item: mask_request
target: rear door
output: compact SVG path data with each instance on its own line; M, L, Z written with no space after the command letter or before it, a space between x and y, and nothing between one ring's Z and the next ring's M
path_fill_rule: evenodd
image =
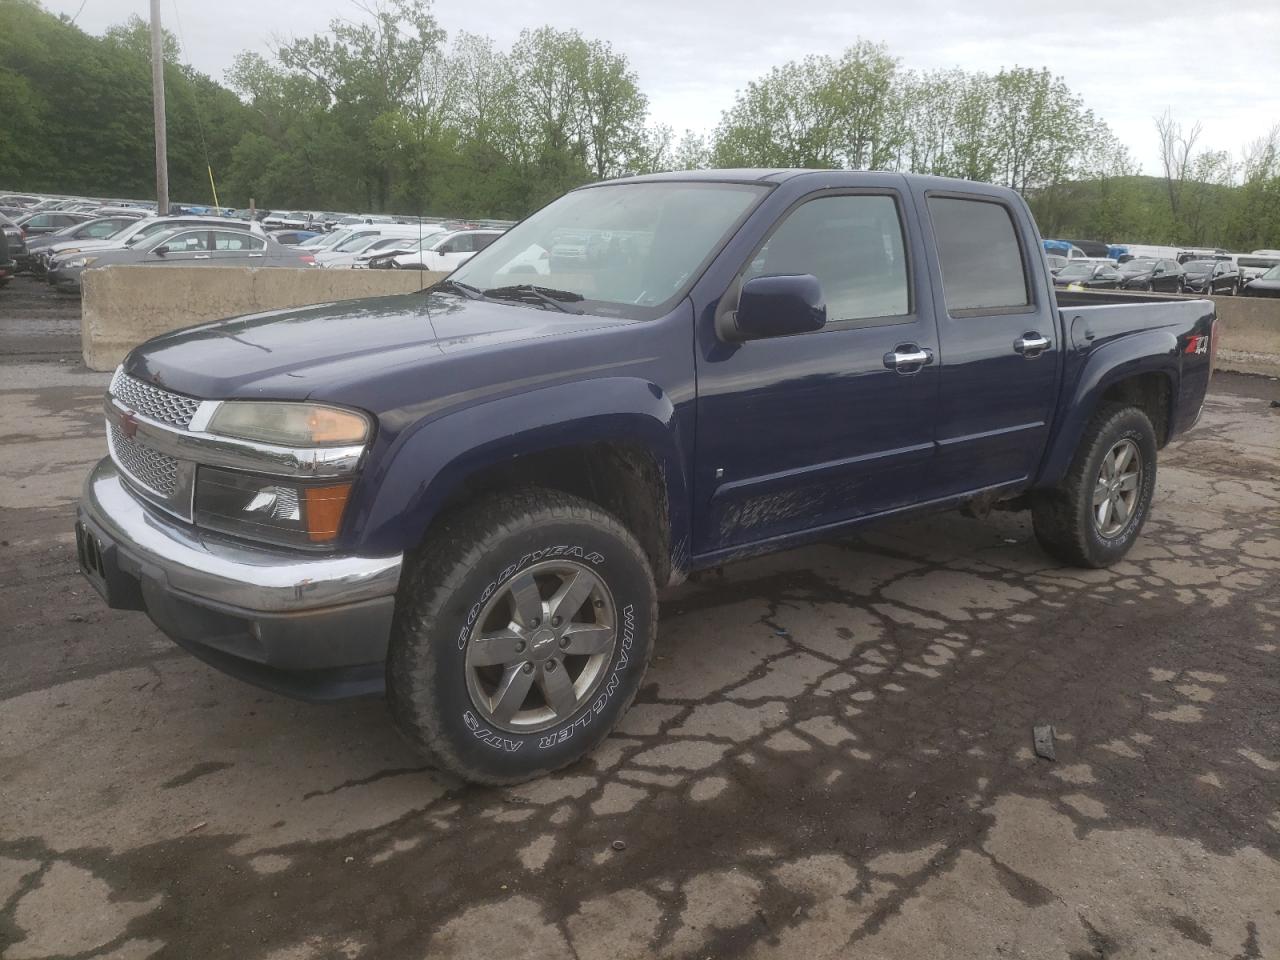
M1061 348L1055 305L1032 260L1039 240L1026 208L1002 191L942 192L917 184L918 205L929 222L935 256L929 258L935 286L941 357L940 401L937 429L939 479L949 495L1026 481L1034 475L1048 438L1058 385Z
M832 188L806 195L792 204L762 244L740 265L739 280L771 275L813 274L821 283L828 314L827 327L814 333L729 344L717 339L710 324L699 325L698 414L695 479L695 552L706 554L837 524L929 500L933 481L933 430L937 398L936 330L914 213L898 188Z

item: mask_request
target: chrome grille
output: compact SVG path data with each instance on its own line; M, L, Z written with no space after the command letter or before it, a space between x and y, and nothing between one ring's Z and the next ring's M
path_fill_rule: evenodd
M110 450L114 461L132 479L156 495L165 498L173 497L178 485L178 460L156 451L135 439L125 435L116 424L110 423L109 428Z
M122 405L151 420L185 429L190 423L199 405L199 400L164 390L133 377L119 369L111 382L110 392Z

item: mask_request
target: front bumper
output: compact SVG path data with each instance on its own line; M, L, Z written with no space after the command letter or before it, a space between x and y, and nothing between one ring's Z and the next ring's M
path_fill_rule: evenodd
M45 273L45 279L51 284L59 288L69 290L79 290L81 286L81 278L84 268L54 267L50 266Z
M384 685L384 667L403 557L314 556L282 549L246 545L190 527L149 509L132 494L109 457L90 472L77 513L76 535L81 570L112 608L144 610L162 631L184 648L223 671L263 687L306 699L325 700L380 692Z

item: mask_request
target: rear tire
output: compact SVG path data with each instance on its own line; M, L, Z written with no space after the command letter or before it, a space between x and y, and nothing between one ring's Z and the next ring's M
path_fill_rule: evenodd
M1102 568L1114 564L1128 552L1149 515L1156 478L1156 437L1149 417L1139 408L1110 404L1099 411L1086 427L1069 470L1057 488L1036 495L1032 507L1034 535L1048 554L1065 563L1084 568Z
M530 489L488 497L440 521L407 570L398 596L387 670L387 690L392 714L403 734L436 765L470 782L509 785L536 777L577 761L605 738L635 698L651 655L657 620L656 589L650 564L635 537L615 518L590 502L557 491Z

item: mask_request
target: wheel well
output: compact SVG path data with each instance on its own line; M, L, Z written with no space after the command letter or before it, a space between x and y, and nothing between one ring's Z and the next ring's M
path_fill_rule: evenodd
M612 513L635 536L648 557L657 584L666 583L671 571L669 508L667 490L662 468L649 450L638 444L623 442L596 442L555 448L506 460L468 475L444 503L438 516L498 491L531 486L554 488L589 501Z
M1100 401L1101 405L1117 403L1142 409L1151 421L1155 431L1157 446L1162 447L1167 443L1171 404L1171 386L1169 378L1165 374L1152 372L1138 375L1121 380L1109 386Z

